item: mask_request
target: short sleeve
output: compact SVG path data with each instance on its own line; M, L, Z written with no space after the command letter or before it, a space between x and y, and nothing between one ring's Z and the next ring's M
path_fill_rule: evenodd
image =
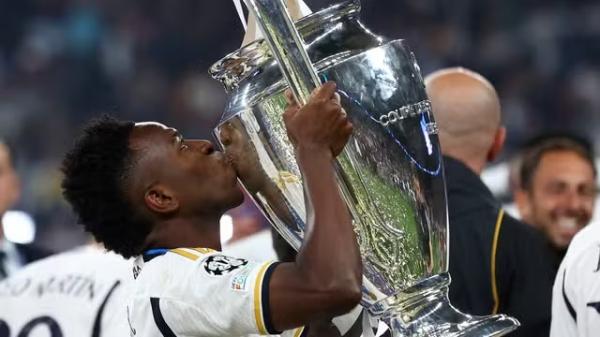
M269 303L269 282L277 263L273 262L258 263L214 252L207 254L198 253L190 249L177 249L155 261L163 266L156 266L151 274L142 273L148 280L157 272L164 275L157 275L149 282L153 284L149 299L138 297L137 302L149 300L153 303L142 304L146 307L150 306L156 326L171 330L174 335L226 336L234 336L278 334L274 329L271 322Z
M291 330L287 330L281 333L281 337L306 337L308 333L308 328L306 328L303 326Z

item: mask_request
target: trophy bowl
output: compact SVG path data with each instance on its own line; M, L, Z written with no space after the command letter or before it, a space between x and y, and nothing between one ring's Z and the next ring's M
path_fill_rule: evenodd
M306 46L306 50L321 81L336 81L342 104L355 128L352 137L335 163L338 184L352 217L363 261L363 297L361 303L370 315L387 322L394 336L502 336L518 327L518 321L504 315L476 316L461 313L450 305L447 294L450 278L447 272L448 246L447 208L443 166L436 126L420 72L413 54L403 40L388 40L373 34L357 19L361 7L356 0L330 7L299 20L295 25ZM288 85L266 41L259 40L225 57L211 68L211 75L222 82L228 94L227 106L215 133L219 144L234 163L243 186L279 233L297 250L300 246L306 226L306 213L301 176L295 159L293 146L287 137L282 117L286 104L284 93Z

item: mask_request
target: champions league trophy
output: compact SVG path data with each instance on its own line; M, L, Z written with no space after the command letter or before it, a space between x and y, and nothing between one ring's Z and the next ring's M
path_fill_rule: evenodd
M364 264L362 304L371 316L386 322L395 336L501 336L515 329L519 322L505 315L473 316L461 313L450 305L447 294L450 278L447 272L448 246L446 197L442 161L436 127L417 62L403 40L390 41L373 34L358 20L360 5L356 0L333 6L303 18L294 25L280 0L247 0L248 6L257 19L266 38L249 44L225 57L211 68L211 75L223 83L228 94L228 104L215 133L226 154L233 162L244 186L281 235L295 248L299 248L306 228L303 189L300 172L295 160L293 147L287 137L282 117L286 104L284 89L290 87L300 103L305 103L312 89L322 81L335 80L344 107L354 127L353 135L335 164L339 187L351 213Z

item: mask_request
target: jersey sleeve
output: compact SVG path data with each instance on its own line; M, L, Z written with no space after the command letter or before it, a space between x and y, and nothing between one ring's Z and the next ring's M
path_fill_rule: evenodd
M584 337L596 336L600 328L600 244L595 243L582 250L575 256L562 264L557 275L553 291L553 307L551 333L551 337L567 337L571 336Z
M581 336L588 337L597 336L600 329L600 243L593 243L581 252L580 256L574 260L570 270L566 270L565 283L567 294L573 294L574 300L573 305L577 314L577 336Z
M269 286L270 278L277 264L273 262L259 263L224 255L217 252L209 254L195 254L189 249L177 249L166 255L162 263L170 263L169 268L177 268L176 277L168 276L169 282L163 284L162 289L152 292L156 295L150 297L150 308L156 325L163 334L169 329L174 335L229 336L280 334L272 327L269 304Z
M303 325L302 327L294 328L296 329L287 330L281 333L281 337L306 337L308 333L308 328L305 328Z

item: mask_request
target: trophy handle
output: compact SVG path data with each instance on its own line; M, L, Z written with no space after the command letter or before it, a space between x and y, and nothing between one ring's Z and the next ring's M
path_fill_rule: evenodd
M298 103L302 105L306 104L312 90L319 86L321 83L306 51L303 41L294 24L282 0L244 0L250 10L255 17L272 52Z

